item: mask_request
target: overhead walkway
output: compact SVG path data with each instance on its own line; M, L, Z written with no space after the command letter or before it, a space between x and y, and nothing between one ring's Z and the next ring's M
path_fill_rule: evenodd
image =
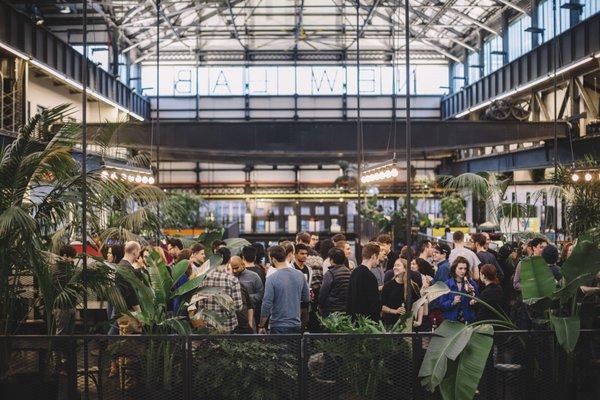
M522 95L553 86L555 65L559 81L561 81L590 70L598 68L600 57L600 12L562 33L502 67L456 92L443 97L441 102L442 114L443 119L459 118L484 109L494 101ZM558 54L554 51L557 42Z

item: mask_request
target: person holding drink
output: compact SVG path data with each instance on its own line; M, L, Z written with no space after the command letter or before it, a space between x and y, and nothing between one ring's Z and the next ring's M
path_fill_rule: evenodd
M467 323L476 321L475 300L470 298L453 293L448 293L440 298L439 303L444 315L444 319ZM470 277L468 262L464 257L457 257L452 264L450 271L451 278L445 282L451 291L464 293L474 297L478 297L477 287L476 283Z

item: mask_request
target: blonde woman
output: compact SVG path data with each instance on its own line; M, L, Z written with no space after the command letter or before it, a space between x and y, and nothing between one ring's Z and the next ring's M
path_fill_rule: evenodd
M408 278L407 270L403 260L399 258L395 261L393 269L394 273L394 278L384 284L382 292L382 321L387 325L391 326L395 324L401 316L405 314L411 307L413 303L420 297L418 285ZM419 326L422 324L424 310L421 306L413 326Z

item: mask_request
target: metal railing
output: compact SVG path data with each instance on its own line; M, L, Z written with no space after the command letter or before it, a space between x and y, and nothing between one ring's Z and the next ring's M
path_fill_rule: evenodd
M456 92L442 97L441 106L442 119L448 119L468 109L509 91L535 81L553 72L557 61L556 69L558 69L571 65L600 52L600 12L536 47L527 53ZM556 55L555 48L559 48Z
M132 398L191 399L440 399L439 393L429 393L422 388L418 372L432 333L375 335L347 334L262 335L122 336L0 336L0 397L4 399L80 399L128 399ZM505 331L495 333L494 344L478 388L477 398L482 400L509 399L592 399L600 396L600 331L582 331L575 353L569 358L556 343L552 331ZM112 361L117 365L115 376L109 377L108 368Z
M37 25L25 15L17 11L8 3L0 2L0 41L10 46L28 56L63 74L67 78L79 83L82 82L83 72L81 67L83 55L46 28ZM89 60L87 64L88 72L88 87L92 90L140 116L147 119L150 114L149 101L113 76Z

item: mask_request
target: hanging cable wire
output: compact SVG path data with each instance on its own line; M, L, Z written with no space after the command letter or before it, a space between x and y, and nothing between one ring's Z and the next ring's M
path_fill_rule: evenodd
M155 179L157 187L160 187L160 5L161 7L160 0L157 0L156 5L157 14L156 17L156 28L157 32L156 49L156 124L156 179ZM157 218L160 222L160 200L157 203ZM160 238L160 227L157 233L158 239Z
M397 69L397 59L396 52L399 47L399 40L398 33L400 29L399 22L397 15L397 4L395 4L394 10L391 18L392 22L391 51L392 49L392 116L390 124L390 131L388 138L386 149L386 153L388 153L390 149L390 141L393 140L393 153L392 162L396 162L397 152L397 79L396 75Z
M357 130L356 134L357 146L357 174L356 178L357 196L357 205L356 209L357 213L357 220L356 233L357 247L360 248L362 232L361 207L361 178L362 165L364 161L364 152L362 140L361 110L360 97L360 28L359 30L360 22L359 18L360 4L360 0L357 0L356 5L356 70L357 97L356 118L356 124Z
M557 20L557 0L553 0L553 24L554 44L553 49L554 53L553 62L553 105L553 137L554 179L554 183L557 184L558 160L558 147L557 124L557 117L558 119L557 110L558 105L557 102L557 66L559 58L558 57L558 43ZM555 233L555 240L556 240L558 228L558 198L555 194L554 199L554 210L553 221ZM565 97L569 94L565 93Z
M409 0L404 0L405 26L405 58L406 90L406 129L405 133L406 147L406 214L406 233L407 247L411 245L412 218L411 205L411 182L412 178L411 169L411 111L410 70L410 31L409 8Z
M88 334L88 325L87 316L88 304L87 286L88 282L87 271L87 92L89 65L87 53L87 22L87 0L83 0L82 21L83 48L82 67L82 149L81 174L82 184L81 197L82 217L81 226L82 260L83 306L83 324L84 334ZM84 371L88 371L88 361L87 340L83 340L83 365ZM89 399L89 376L85 373L84 382L84 395L85 399Z

